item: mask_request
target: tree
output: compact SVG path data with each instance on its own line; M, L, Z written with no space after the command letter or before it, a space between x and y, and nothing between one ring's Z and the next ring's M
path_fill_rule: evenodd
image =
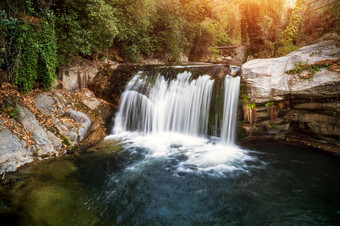
M103 0L91 0L77 1L65 0L64 4L59 4L59 7L63 7L57 9L59 19L57 25L58 34L59 34L58 40L60 48L59 49L59 55L62 63L74 56L85 56L99 51L103 51L112 46L114 39L118 33L118 30L116 25L117 21L115 15L115 9Z

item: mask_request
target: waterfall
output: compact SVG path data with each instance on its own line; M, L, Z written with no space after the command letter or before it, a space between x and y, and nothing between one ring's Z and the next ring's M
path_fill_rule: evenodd
M230 145L234 144L235 140L236 119L237 115L238 99L239 95L240 83L240 77L235 77L235 78L228 76L226 76L225 81L224 100L223 113L223 117L221 131L221 140L228 145Z
M211 101L213 93L221 90L214 90L215 79L211 79L211 75L194 76L190 71L178 72L175 77L169 78L161 73L154 75L146 75L141 71L134 76L128 84L121 97L118 114L116 114L115 125L113 129L113 134L118 134L129 131L134 131L145 134L172 132L197 136L204 136L209 135L208 132L210 115ZM226 143L230 145L234 143L235 123L237 108L240 78L227 76L224 83L224 93L223 118L218 120L222 121L220 135L222 142Z

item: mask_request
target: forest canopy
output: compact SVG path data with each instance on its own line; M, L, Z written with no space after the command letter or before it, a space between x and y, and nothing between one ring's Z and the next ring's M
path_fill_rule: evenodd
M155 57L167 62L175 62L180 60L182 56L187 56L192 61L198 61L216 55L218 46L226 46L244 44L248 46L250 54L256 57L268 57L284 55L293 50L303 41L312 42L322 34L328 32L339 32L339 1L335 1L331 6L314 11L308 11L310 1L298 0L294 3L284 0L126 0L0 0L0 65L1 73L0 82L7 80L13 83L22 91L26 93L32 89L35 83L40 84L47 91L56 77L56 70L59 65L70 64L75 57L79 57L99 60L103 58L123 62L138 62L144 57Z

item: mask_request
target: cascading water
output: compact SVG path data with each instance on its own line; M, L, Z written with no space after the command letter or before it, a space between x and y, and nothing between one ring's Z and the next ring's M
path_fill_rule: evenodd
M178 67L151 68L145 71L141 70L131 79L122 95L112 135L106 138L120 140L127 150L141 150L145 151L146 160L139 164L147 164L154 158L160 158L173 159L175 167L177 172L204 172L215 175L223 175L228 172L239 170L245 170L242 161L252 159L245 151L234 145L237 108L240 82L240 77L222 76L217 66L205 67Z
M222 119L215 116L210 118L211 99L214 92L221 92L221 90L214 90L215 79L211 79L209 75L202 75L196 78L188 70L177 74L175 78L171 79L166 79L161 73L157 74L154 78L150 79L150 75L144 77L142 72L137 73L129 83L122 95L119 110L116 116L116 122L112 133L117 134L129 131L136 131L145 134L166 133L170 132L198 136L204 136L208 135L209 120L213 117L215 117L215 121L221 121L219 131L220 137L222 142L228 145L233 145L235 137L235 125L239 92L240 78L236 77L226 76L224 84L224 98ZM215 130L213 134L218 134Z
M226 143L228 145L233 145L235 140L235 136L236 120L238 101L240 82L240 77L236 77L234 78L226 75L225 82L224 107L223 108L223 118L221 132L221 137L222 141Z
M167 82L163 76L158 75L154 84L146 84L143 78L138 74L131 80L122 96L119 111L116 117L116 125L113 130L115 134L125 131L137 131L147 133L175 132L193 135L202 135L207 134L208 121L209 117L209 111L211 96L214 80L210 80L209 76L202 76L195 80L190 80L191 75L188 71L177 75L176 79ZM146 89L146 94L141 93Z

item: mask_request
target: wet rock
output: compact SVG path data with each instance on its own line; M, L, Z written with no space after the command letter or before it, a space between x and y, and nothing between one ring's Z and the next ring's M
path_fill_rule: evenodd
M10 171L14 171L22 165L33 161L32 153L25 149L26 144L25 141L19 139L16 135L12 134L10 130L6 127L1 119L0 120L0 174Z
M339 136L340 134L340 125L338 124L330 123L326 123L314 121L315 122L311 122L307 123L308 127L316 134L320 134L326 136Z
M338 117L335 117L317 113L312 113L308 111L292 110L285 115L286 120L290 121L291 122L320 122L334 124L339 124L339 126L340 126Z
M88 134L89 129L91 125L91 120L88 115L87 115L84 113L76 111L69 109L68 108L67 112L70 116L71 117L73 118L75 122L80 124L80 128L78 130L79 141L83 141L86 137Z
M17 104L17 108L19 109L18 118L18 119L21 123L26 131L32 133L33 137L32 137L36 144L39 150L38 153L41 154L52 154L56 151L52 143L49 139L49 137L45 131L39 124L34 114L28 110L28 109Z

